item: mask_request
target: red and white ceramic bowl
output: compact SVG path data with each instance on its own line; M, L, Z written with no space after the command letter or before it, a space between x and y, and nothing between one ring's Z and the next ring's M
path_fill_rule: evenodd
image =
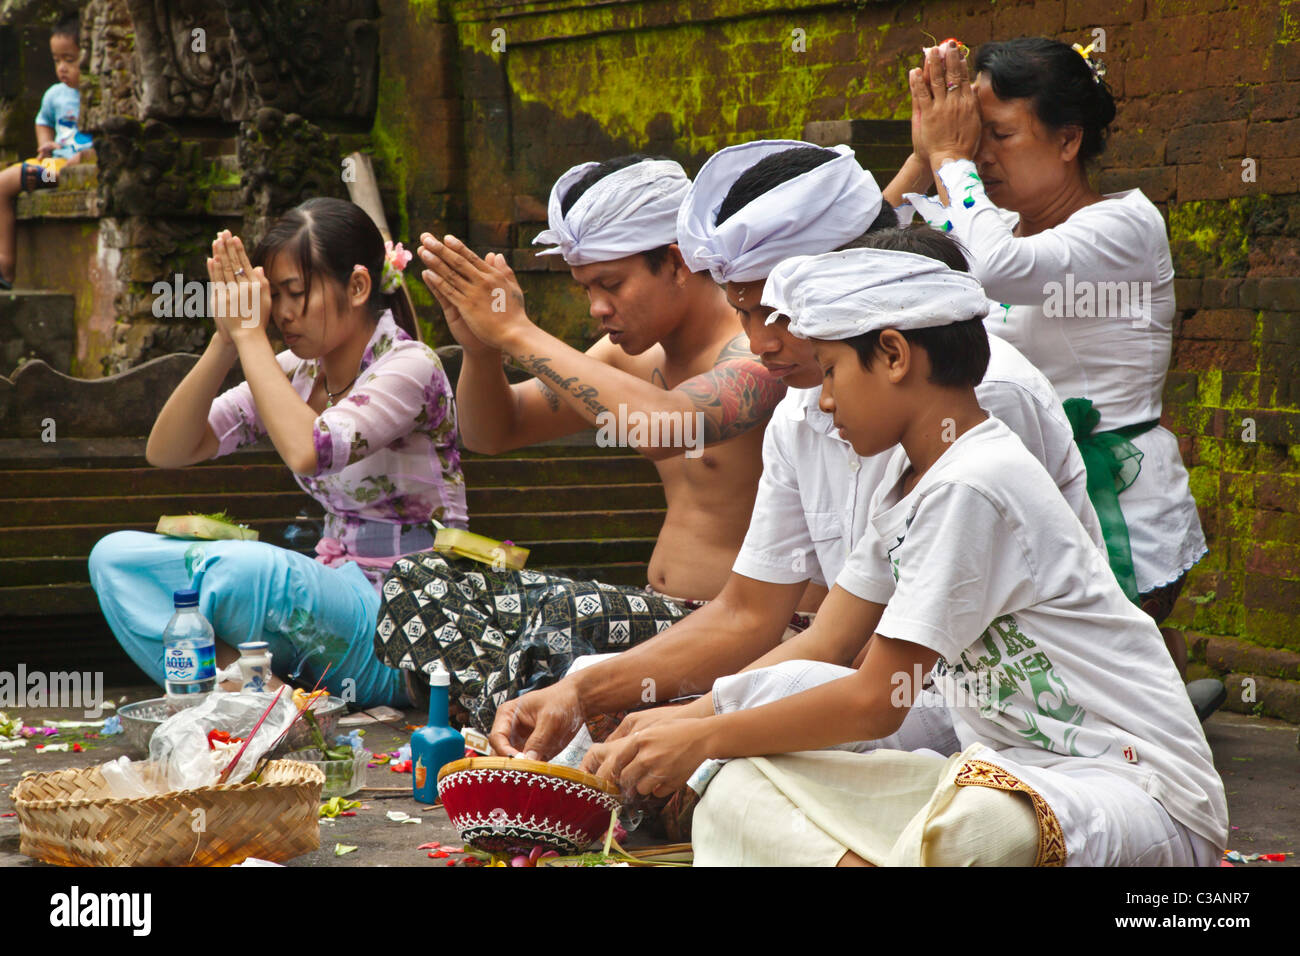
M475 757L449 763L440 769L438 777L439 797L451 820L465 842L481 850L496 853L529 849L540 845L567 854L579 853L606 834L613 810L620 805L617 786L573 768L531 760L503 757Z

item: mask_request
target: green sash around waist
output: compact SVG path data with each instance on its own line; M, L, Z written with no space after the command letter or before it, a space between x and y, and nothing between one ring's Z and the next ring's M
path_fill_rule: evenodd
M1138 476L1143 455L1129 440L1158 426L1158 419L1099 433L1093 432L1101 417L1090 399L1070 398L1063 404L1086 468L1088 495L1098 515L1111 567L1126 596L1135 603L1139 603L1127 524L1119 505L1118 495L1129 487Z

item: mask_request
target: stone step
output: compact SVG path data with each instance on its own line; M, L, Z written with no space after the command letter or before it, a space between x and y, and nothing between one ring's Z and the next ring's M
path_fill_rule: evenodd
M576 540L596 542L611 538L653 538L663 525L664 513L660 510L624 510L613 511L564 512L549 514L514 514L488 515L471 521L471 531L498 539L509 539L524 547ZM0 527L0 557L19 558L31 556L72 557L88 556L95 543L108 534L121 530L153 531L157 524L155 519L147 522L117 522L101 524L30 527ZM259 540L281 546L293 538L287 533L294 520L282 519L251 519L244 523L259 533ZM570 558L565 563L585 560Z
M237 521L282 518L303 514L320 519L322 512L321 505L294 485L293 490L148 495L136 494L57 497L52 491L47 497L0 498L0 515L10 515L9 522L31 528L73 524L101 524L107 517L126 525L152 521L165 514L213 513L224 511ZM491 514L576 512L596 506L604 510L648 510L665 508L662 486L656 483L602 485L469 488L466 499L472 521Z
M17 558L0 558L0 589L38 585L84 582L88 580L87 560L83 557L21 557Z
M167 471L150 466L144 456L147 439L121 437L71 438L60 435L56 443L46 444L28 439L0 438L0 459L4 470L23 471L59 469L143 469L153 471ZM462 462L486 462L523 459L576 458L596 457L615 460L643 460L637 452L624 448L602 448L594 444L595 430L493 455L486 455L460 448ZM176 471L183 472L237 465L268 465L284 470L284 463L267 439L243 448L224 458L202 462ZM95 400L102 401L104 396L93 396Z
M591 569L603 568L632 569L644 580L647 561L653 548L654 539L649 539L650 548L646 549L639 543L622 542L626 552L643 556L642 560L601 560L612 550L602 542L588 542L587 555L582 554L581 542L564 542L542 543L535 545L528 561L528 566L564 574L575 568L586 568L583 574L594 573ZM0 592L14 588L63 584L79 584L88 582L87 558L83 557L23 557L19 558L0 558ZM544 568L533 555L547 552L557 554L565 559L564 565L549 565ZM304 549L299 551L313 556L315 552Z
M285 466L278 461L265 464L207 464L181 469L161 469L148 466L75 468L53 467L9 467L0 470L0 490L6 498L25 499L29 498L148 495L238 494L252 489L271 491L300 490ZM463 459L462 468L468 488L529 488L569 485L643 484L658 483L658 475L652 463L641 457L599 455L556 458Z
M0 617L34 617L49 614L78 615L97 615L101 613L97 597L88 581L53 584L10 587L0 587Z
M21 630L21 618L42 618L53 615L85 617L88 624L104 625L98 600L88 580L82 580L0 587L0 618L7 623L0 633L6 647L5 658L14 657L9 649L8 632ZM547 572L582 580L597 580L605 583L639 586L646 583L646 562L631 561L588 564L573 563L566 566L547 566Z
M802 140L821 146L830 147L842 143L858 147L868 145L878 146L905 147L911 151L910 120L841 119L834 120L810 121L804 124Z

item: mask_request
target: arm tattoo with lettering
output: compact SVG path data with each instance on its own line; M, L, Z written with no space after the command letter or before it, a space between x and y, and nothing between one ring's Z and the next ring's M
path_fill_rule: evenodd
M689 396L697 410L705 414L704 442L714 443L735 437L763 424L784 395L787 388L778 377L772 375L749 350L746 337L740 334L720 352L711 371L686 380L676 390Z
M550 388L539 378L534 378L533 381L546 400L552 412L555 413L559 411L560 405L560 400Z
M561 393L574 396L594 415L599 415L608 411L599 400L599 391L594 387L580 382L578 376L562 377L551 366L549 357L531 354L517 356L516 360L519 365L532 373L539 379L555 387Z

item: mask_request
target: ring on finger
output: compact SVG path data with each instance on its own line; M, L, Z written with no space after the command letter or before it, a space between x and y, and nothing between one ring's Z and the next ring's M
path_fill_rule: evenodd
M245 274L245 270L241 267L234 271L233 275L237 277Z
M946 85L946 91L950 92L957 89L960 85L960 83L950 83Z

